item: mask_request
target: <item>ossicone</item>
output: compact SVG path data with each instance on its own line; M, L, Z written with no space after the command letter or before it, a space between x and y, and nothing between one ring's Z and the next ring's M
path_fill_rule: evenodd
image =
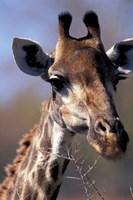
M65 13L61 13L58 17L59 23L59 38L63 38L64 39L65 38L70 37L69 32L70 26L72 21L72 17L70 13L68 12L63 12Z
M86 26L88 31L87 36L82 38L77 38L79 39L70 36L69 32L72 20L72 17L70 13L68 12L61 13L58 17L59 22L59 26L58 30L59 34L59 40L72 39L79 40L79 41L81 40L94 38L99 40L100 38L100 28L98 20L98 18L95 12L91 11L87 11L84 16L83 19L83 21L85 25Z
M95 12L91 11L87 11L84 16L83 18L83 22L84 22L87 28L88 32L88 36L92 37L96 37L100 38L100 28L98 20L98 17Z

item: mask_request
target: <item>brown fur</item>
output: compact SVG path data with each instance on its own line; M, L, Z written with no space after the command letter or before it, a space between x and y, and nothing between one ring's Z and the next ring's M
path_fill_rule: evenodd
M112 99L114 70L115 68L105 53L100 37L100 29L96 13L90 12L84 16L84 22L88 30L88 33L86 37L77 39L73 38L69 35L69 30L71 22L71 18L70 14L64 14L59 16L59 39L54 54L54 58L50 58L48 63L52 64L49 69L45 66L46 70L44 70L40 58L36 58L37 51L39 51L38 46L33 43L28 41L28 45L25 46L26 40L15 39L13 48L16 53L17 63L22 67L21 62L19 63L20 58L18 58L18 42L22 43L21 50L26 52L26 62L24 56L24 65L27 61L27 69L22 69L27 73L33 75L34 73L33 67L39 67L37 72L41 75L43 79L49 81L53 87L53 98L43 107L42 116L40 122L20 143L20 147L17 151L17 156L12 165L9 165L6 169L7 173L7 177L1 186L0 194L3 200L8 199L8 195L14 200L18 199L19 193L24 200L28 194L30 199L45 199L54 200L56 199L64 171L67 166L66 158L61 158L58 156L61 151L65 152L64 149L71 146L74 135L78 133L82 134L86 134L88 142L101 154L108 158L117 158L126 151L127 144L129 139L119 119ZM57 85L52 84L55 78ZM14 192L13 185L18 189ZM42 57L42 52L40 49L40 54ZM44 54L45 58L49 57ZM62 88L58 88L61 84ZM51 149L51 153L47 151Z
M13 162L13 164L9 165L5 168L7 176L7 177L4 181L0 186L0 197L3 198L1 197L6 197L6 192L10 187L12 183L14 180L15 176L19 170L22 165L23 162L25 157L28 153L30 146L30 145L35 134L36 134L37 126L35 126L35 127L29 134L25 135L21 141L20 141L19 145L20 145L17 151L17 155Z
M25 158L29 151L30 147L30 146L35 135L37 134L39 126L40 123L36 125L35 126L30 132L30 133L25 135L22 140L20 140L19 144L19 148L17 149L17 153L16 157L13 162L13 164L10 164L5 167L6 175L7 176L3 182L0 186L0 200L3 200L8 199L7 194L8 191L14 181L15 177L15 176L18 172L22 165ZM46 107L46 103L43 103L42 106L42 116L40 121L43 120L44 115Z

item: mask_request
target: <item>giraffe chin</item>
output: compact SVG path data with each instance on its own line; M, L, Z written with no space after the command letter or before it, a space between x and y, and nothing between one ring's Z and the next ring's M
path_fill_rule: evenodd
M125 131L125 135L121 137L114 133L109 133L103 136L97 136L97 133L93 134L96 136L93 136L89 133L87 136L88 143L96 150L99 154L107 159L114 159L112 160L120 159L124 156L127 149L127 145L129 141L129 139Z

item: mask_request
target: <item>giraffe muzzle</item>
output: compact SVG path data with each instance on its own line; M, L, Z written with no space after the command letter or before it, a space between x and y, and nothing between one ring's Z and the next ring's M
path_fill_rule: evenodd
M112 123L111 121L111 125L106 119L101 118L97 119L94 125L94 129L90 133L87 138L88 138L89 143L102 155L107 158L111 158L115 159L116 158L120 158L122 154L126 152L128 141L129 143L129 138L123 126L118 117L116 119L115 117Z

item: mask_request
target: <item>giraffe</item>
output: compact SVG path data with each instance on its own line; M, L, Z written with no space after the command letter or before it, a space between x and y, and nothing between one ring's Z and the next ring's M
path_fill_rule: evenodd
M121 79L125 79L127 74L133 71L133 38L119 42L106 52L105 51L100 36L100 28L97 15L92 11L88 11L84 16L83 21L87 29L87 36L80 38L73 38L69 33L72 17L69 12L61 13L58 18L59 19L58 32L58 41L55 50L49 55L44 52L38 43L27 39L17 38L13 39L13 51L15 60L19 68L24 72L33 76L39 76L45 81L49 82L52 87L52 93L50 99L42 107L42 114L39 122L30 133L23 138L20 143L20 147L17 152L17 156L12 165L7 166L7 176L1 185L0 192L0 199L3 200L30 200L56 200L62 181L63 175L67 168L69 162L67 150L71 151L74 139L76 134L80 134L85 135L89 144L101 155L108 159L116 159L121 158L126 151L129 140L128 136L120 119L117 113L113 99L113 93L118 83Z

